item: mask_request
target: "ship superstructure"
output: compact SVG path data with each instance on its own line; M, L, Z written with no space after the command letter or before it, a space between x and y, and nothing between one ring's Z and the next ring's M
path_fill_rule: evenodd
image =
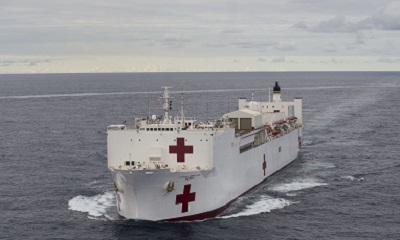
M238 101L238 110L224 114L219 120L202 123L191 117L184 117L183 98L182 99L180 116L171 117L170 113L171 99L169 88L164 88L163 99L164 117L150 116L135 119L135 126L119 125L109 125L108 130L108 166L113 175L118 211L121 216L128 218L154 220L195 220L213 217L219 214L235 199L264 180L272 174L296 159L303 135L302 112L302 98L295 98L293 102L282 102L279 84L275 83L272 101L264 102L248 101L242 98Z

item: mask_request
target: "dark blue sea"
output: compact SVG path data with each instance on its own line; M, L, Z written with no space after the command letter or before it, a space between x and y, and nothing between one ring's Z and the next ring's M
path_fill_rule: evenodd
M0 239L241 239L400 239L400 72L282 72L278 73L148 73L0 75ZM224 112L236 110L238 97L250 98L253 90L256 100L267 100L268 88L276 81L280 82L284 101L303 96L303 115L305 127L304 141L297 160L281 171L270 177L258 187L235 201L221 217L203 221L178 223L124 220L117 215L111 175L107 169L106 128L110 124L133 123L134 118L148 115L148 101L152 113L162 115L161 109L157 102L162 86L171 86L177 99L173 103L173 115L179 108L181 91L185 96L186 116L194 116L203 121L221 117Z

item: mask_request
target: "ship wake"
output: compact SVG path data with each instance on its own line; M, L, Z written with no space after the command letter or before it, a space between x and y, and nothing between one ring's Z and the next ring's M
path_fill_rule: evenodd
M281 209L294 203L294 202L291 201L283 198L274 198L270 196L266 195L262 195L260 199L248 205L240 212L223 216L217 217L223 219L254 215L269 212L273 211L271 210Z
M295 181L288 183L283 183L275 184L269 187L268 186L268 190L278 192L285 193L289 196L293 196L293 192L298 191L305 189L312 188L320 186L325 186L329 184L325 183L322 183L312 178L306 178L304 179L296 179Z
M254 196L242 197L238 198L232 206L227 211L224 215L217 217L223 219L255 215L265 213L284 208L298 202L284 198L278 198L267 195L262 195L258 197ZM303 179L296 179L289 183L283 183L273 184L266 189L272 192L271 195L279 195L279 193L284 193L288 197L295 197L302 190L303 190L320 186L325 186L329 184L325 183L322 183L312 178L307 178ZM239 212L233 213L231 212L239 210Z
M87 217L90 219L99 220L114 220L118 218L118 216L115 212L116 207L115 200L115 195L113 191L109 191L104 193L89 197L87 196L77 196L68 201L69 210L87 213Z

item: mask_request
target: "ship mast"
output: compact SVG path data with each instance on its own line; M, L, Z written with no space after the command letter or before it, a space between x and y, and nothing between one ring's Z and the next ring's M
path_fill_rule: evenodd
M271 87L269 85L268 92L268 102L271 102L271 95L270 91Z
M182 92L181 95L181 119L182 117L181 125L183 129L185 125L184 124L184 120L185 122L184 117L184 96Z
M163 93L164 104L163 109L165 113L164 118L164 119L163 123L166 124L171 123L170 119L170 115L169 113L172 107L171 108L171 103L170 99L174 99L170 95L169 89L172 87L163 87L164 90Z

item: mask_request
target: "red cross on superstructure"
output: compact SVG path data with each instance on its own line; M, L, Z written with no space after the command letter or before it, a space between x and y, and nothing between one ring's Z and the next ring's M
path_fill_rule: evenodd
M169 153L176 153L177 155L177 162L185 162L185 154L193 154L193 146L185 146L184 141L185 141L184 138L177 138L177 145L175 146L169 146Z
M265 159L265 153L264 155L264 160L262 165L263 165L264 175L265 177L266 173L267 163Z
M182 204L182 208L181 212L183 213L188 212L189 205L189 201L190 202L196 201L195 200L196 193L194 192L190 193L191 188L191 184L186 184L188 185L184 185L184 187L183 194L180 194L176 195L176 205L181 204Z

